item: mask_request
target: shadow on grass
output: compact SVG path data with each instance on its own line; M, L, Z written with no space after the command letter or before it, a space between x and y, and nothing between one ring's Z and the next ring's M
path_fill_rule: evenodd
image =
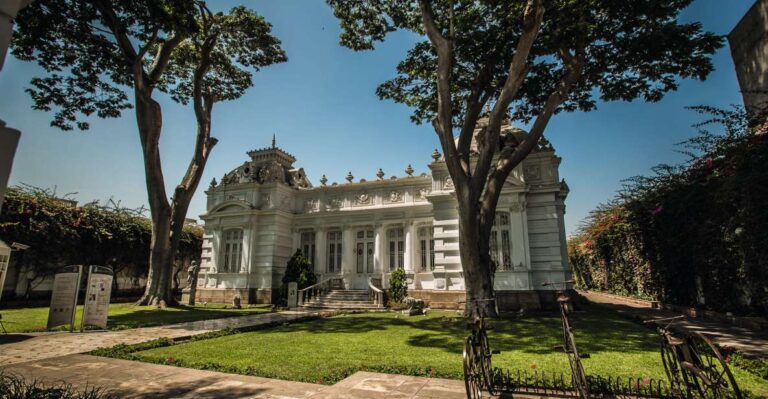
M274 332L301 331L316 334L360 334L369 332L391 330L394 337L402 333L403 328L417 333L407 335L407 344L414 347L431 348L438 348L450 353L462 354L464 337L470 334L465 319L448 315L441 317L436 315L407 317L393 317L389 314L372 314L365 314L335 317L303 323L298 323ZM658 335L653 331L608 311L597 309L591 309L572 315L571 320L580 351L589 353L610 352L636 353L640 352L657 351ZM562 340L562 326L559 314L553 313L538 313L520 317L495 319L490 322L493 328L489 333L490 343L493 349L504 351L520 351L532 354L545 354L561 350Z
M254 308L252 311L244 310L239 311L211 308L211 309L183 306L179 306L166 309L158 309L147 307L144 309L132 309L131 312L113 315L108 316L108 324L110 328L132 328L156 326L212 319L217 319L229 317L237 317L256 314L268 313L267 309Z

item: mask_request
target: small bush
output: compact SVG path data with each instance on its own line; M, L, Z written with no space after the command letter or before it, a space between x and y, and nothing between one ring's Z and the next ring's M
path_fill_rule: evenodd
M763 379L768 380L768 359L760 358L749 358L745 357L739 353L731 353L727 358L731 365L748 372Z
M102 388L92 387L86 387L81 391L74 389L70 384L46 385L36 380L28 381L19 376L5 373L0 370L0 399L100 399L113 398L114 396L106 393Z
M407 277L405 272L402 268L398 268L391 274L390 279L390 285L389 294L391 302L396 303L401 303L407 295Z
M308 259L304 257L301 250L298 248L288 262L286 272L282 280L283 285L286 286L290 282L298 282L298 289L302 289L308 287L317 283L317 277L314 272L313 266Z

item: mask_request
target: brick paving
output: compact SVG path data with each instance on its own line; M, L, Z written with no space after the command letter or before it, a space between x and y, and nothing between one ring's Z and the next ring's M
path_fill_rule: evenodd
M430 399L465 399L464 381L366 372L358 372L334 385L330 386L231 374L84 355L69 355L23 363L17 363L3 368L8 372L30 379L35 379L47 384L67 383L80 390L90 387L103 387L105 391L118 397L134 399L143 398L263 398L360 399L393 398ZM534 399L539 397L515 395L517 399Z
M759 331L710 320L705 320L688 317L684 320L674 323L675 328L691 332L701 332L711 338L713 342L722 347L736 350L748 356L768 358L768 333L764 331ZM634 301L583 291L578 292L595 305L605 307L627 316L644 320L651 320L680 315L667 310L653 309L648 305Z

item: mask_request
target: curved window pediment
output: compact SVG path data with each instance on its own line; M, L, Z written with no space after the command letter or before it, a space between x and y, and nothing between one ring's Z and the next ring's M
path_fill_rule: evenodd
M220 203L213 207L208 213L231 212L245 211L251 209L251 205L243 200L234 200L233 199Z

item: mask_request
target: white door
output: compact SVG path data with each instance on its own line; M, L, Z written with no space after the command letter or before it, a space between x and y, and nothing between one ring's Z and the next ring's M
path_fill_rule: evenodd
M375 235L373 230L361 230L356 233L355 254L355 268L354 289L367 289L368 285L368 278L373 274L374 268L374 239Z

